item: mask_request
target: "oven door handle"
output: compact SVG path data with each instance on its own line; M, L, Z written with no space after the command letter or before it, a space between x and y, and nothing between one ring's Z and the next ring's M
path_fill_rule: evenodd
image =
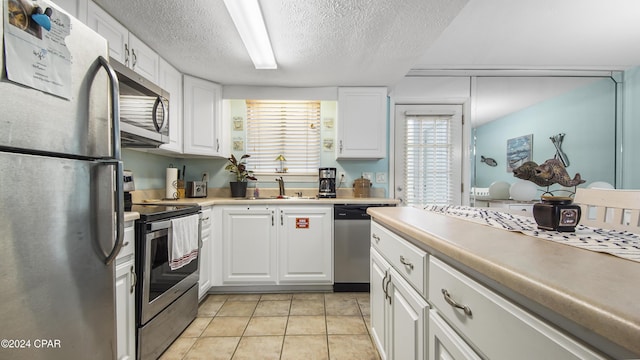
M154 222L150 223L150 226L149 231L156 231L166 229L170 229L172 226L171 220L166 220L168 221Z

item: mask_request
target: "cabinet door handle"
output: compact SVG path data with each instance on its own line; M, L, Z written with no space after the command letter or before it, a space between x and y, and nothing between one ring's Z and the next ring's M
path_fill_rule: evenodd
M385 275L382 280L382 287L385 297L385 302L388 296L386 292L385 285L385 281L388 275L388 272L385 271Z
M124 63L127 67L129 64L129 49L128 44L125 43L124 45L125 49L124 54L125 56Z
M281 211L280 218L281 222L281 226L284 226L283 215L283 214Z
M135 51L135 49L133 49L131 50L132 54L132 68L136 69L135 68L137 64L137 57Z
M470 317L472 316L472 312L469 306L463 305L460 304L453 299L450 294L446 289L441 289L444 298L447 303L452 306L456 308L462 309L466 315Z
M391 280L391 275L390 272L388 278L387 283L384 290L385 291L385 295L388 300L390 305L391 305L392 299L390 295L388 293L388 288L390 284Z
M343 142L341 139L339 142L339 151L342 155L343 149Z
M400 258L400 262L404 265L408 267L412 270L414 269L414 265L410 262L405 259L404 256L401 255Z
M372 238L377 242L375 243L379 243L380 239L380 238L377 234L373 233L372 236Z
M216 152L219 152L220 148L220 144L219 139L216 139Z
M135 288L137 281L137 276L134 269L134 266L131 266L130 270L132 277L132 282L130 290L130 293L134 293Z
M271 214L272 226L275 226L275 222L274 215L273 213Z

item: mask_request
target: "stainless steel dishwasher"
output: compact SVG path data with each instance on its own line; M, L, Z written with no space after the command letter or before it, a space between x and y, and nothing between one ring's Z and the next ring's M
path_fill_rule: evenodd
M349 205L335 204L334 209L334 292L354 291L363 292L369 291L370 287L370 217L366 212L367 207L380 206L395 206L387 204L367 204Z

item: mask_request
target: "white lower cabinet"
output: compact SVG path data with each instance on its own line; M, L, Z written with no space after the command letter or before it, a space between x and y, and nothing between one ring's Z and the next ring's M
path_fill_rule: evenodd
M438 259L431 256L429 266L429 300L445 322L440 323L442 328L450 327L486 358L495 359L604 359L601 355L594 352L576 340L546 323L518 306ZM439 358L434 354L433 360Z
M199 252L199 279L198 283L199 287L198 294L198 298L201 299L206 295L212 283L212 243L211 239L212 227L212 219L213 219L211 206L202 208L201 229L201 246Z
M279 280L281 284L287 283L296 284L331 284L333 280L332 272L333 238L333 208L325 206L308 206L304 207L294 206L278 207L280 225L278 230L279 266Z
M425 341L427 332L427 312L429 305L409 283L380 255L376 249L371 248L371 319L372 335L382 359L393 360L426 359Z
M465 359L474 360L481 360L481 358L440 316L436 310L429 310L429 335L428 346L429 360L461 360Z
M277 284L276 261L276 244L275 209L271 209L265 206L230 206L224 208L222 212L222 233L223 261L222 280L224 284Z
M222 209L222 284L227 285L272 285L331 284L333 280L332 262L333 238L333 208L329 206L274 206L268 205L260 206L250 205L248 206L227 206Z
M371 230L371 335L383 360L426 359L432 360L493 359L574 359L603 359L605 358L569 334L563 332L463 273L436 257L425 252L382 225L372 221ZM427 291L423 296L423 284Z
M120 252L116 258L115 278L116 322L117 359L122 360L131 359L135 359L136 350L135 343L135 285L136 281L135 266L135 231L133 222L125 222L123 245Z

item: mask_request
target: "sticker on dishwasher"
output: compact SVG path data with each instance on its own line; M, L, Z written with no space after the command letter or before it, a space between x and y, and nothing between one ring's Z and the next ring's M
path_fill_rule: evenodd
M308 229L309 227L309 218L296 218L296 229Z

